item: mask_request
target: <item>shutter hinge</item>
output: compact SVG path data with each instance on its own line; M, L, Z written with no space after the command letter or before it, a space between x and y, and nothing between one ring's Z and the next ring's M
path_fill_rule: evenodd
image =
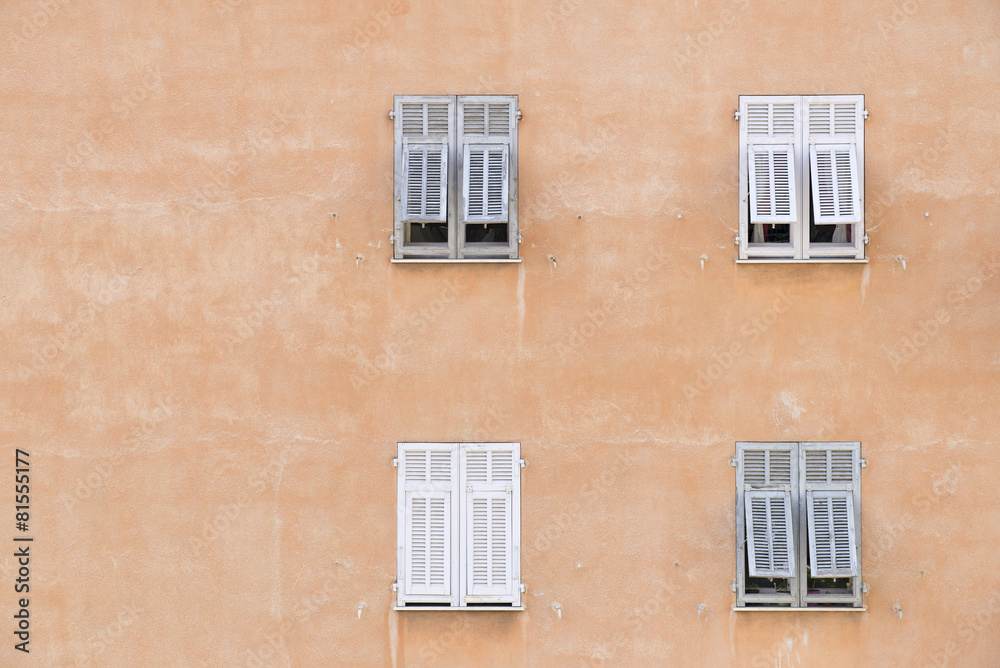
M399 586L397 582L393 582L391 586L393 592L399 591L398 590Z
M869 118L869 113L867 109L863 109L862 114L864 120L868 120Z
M394 234L391 234L389 238L389 243L391 246L394 242Z
M863 581L862 585L861 590L862 588L862 593L867 594L869 591L869 585Z
M734 120L738 121L740 118L740 113L737 109L734 113Z
M393 458L392 462L393 468L398 467L399 459L397 458Z
M739 246L740 240L739 236L738 235L734 237L734 245L735 245Z
M867 468L867 462L865 458L860 458L860 464L861 468Z
M522 112L519 108L516 115L516 118L519 122L522 118Z
M390 120L394 120L395 118L395 113L394 109L391 109L388 113L388 117Z
M731 583L731 591L735 593L737 590L737 584L735 580L734 579Z
M526 592L526 586L524 583L520 583L519 586L519 591L523 593Z
M518 462L521 468L525 468L527 465L526 459L520 458Z
M518 244L522 244L523 242L522 234L519 231L518 236Z
M730 466L735 468L737 465L737 458L734 456L729 459Z
M866 233L863 237L863 241L865 245L868 245L869 243L869 238L867 234Z

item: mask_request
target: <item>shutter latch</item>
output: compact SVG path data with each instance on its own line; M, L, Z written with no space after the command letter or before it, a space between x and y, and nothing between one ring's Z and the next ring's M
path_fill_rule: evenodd
M397 458L393 458L392 463L392 464L394 468L398 467L399 459Z
M730 466L735 468L737 465L737 459L734 455L734 457L731 457L729 461L730 465Z
M740 118L740 113L737 109L734 113L734 120L738 121Z

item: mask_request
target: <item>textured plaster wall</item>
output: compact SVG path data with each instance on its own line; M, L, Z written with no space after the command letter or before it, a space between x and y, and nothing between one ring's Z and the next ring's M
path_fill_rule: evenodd
M999 508L997 501L998 253L1000 10L994 0L893 2L756 0L496 2L405 0L360 2L0 0L0 408L5 480L12 486L14 447L33 453L31 655L13 651L14 549L0 549L0 664L14 666L874 666L992 666L1000 662ZM734 613L734 471L728 464L736 440L859 440L869 465L863 475L864 613ZM869 265L736 266L738 94L865 93ZM527 610L521 613L392 612L395 559L395 442L408 440L515 440L523 443L522 566ZM392 94L519 94L521 265L389 266L392 213ZM0 494L13 525L13 488ZM768 313L783 294L788 309Z

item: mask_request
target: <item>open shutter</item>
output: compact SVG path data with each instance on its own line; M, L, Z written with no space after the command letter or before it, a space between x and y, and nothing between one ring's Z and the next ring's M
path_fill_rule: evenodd
M794 163L794 149L792 144L781 145L767 144L751 144L748 148L748 165L750 184L750 223L795 223L797 219L796 187Z
M834 442L830 443L803 443L801 456L805 493L810 563L810 574L813 578L834 577L860 577L860 556L858 528L860 521L860 444L853 442Z
M772 490L747 490L744 497L749 555L749 567L751 577L792 577L794 573L794 549L791 508L791 492Z
M849 491L807 491L808 530L809 534L811 575L815 578L826 577L848 577L857 575L853 498Z
M463 557L465 592L464 599L466 603L505 603L520 605L520 528L519 524L520 470L519 443L462 444L462 481L464 486Z
M509 166L513 135L516 129L515 102L512 97L501 96L459 97L460 138L463 148L462 180L463 186L462 222L506 222L508 218L508 208L510 196L510 171Z
M402 204L403 220L409 222L445 222L447 217L447 166L448 148L446 144L419 144L406 144L403 155L403 171Z
M810 146L811 174L814 222L818 224L840 224L861 222L858 181L858 164L855 146L851 144L814 144Z
M862 222L863 197L862 192L863 100L860 96L807 97L807 140L810 151L810 177L812 197L813 219L814 224L845 224Z
M464 220L468 222L505 222L508 218L508 163L509 145L465 144L465 166L463 178L463 197L465 205Z
M456 448L454 444L400 443L398 447L398 601L400 605L410 602L434 602L450 605L457 604L456 524L457 514L455 506L459 473Z

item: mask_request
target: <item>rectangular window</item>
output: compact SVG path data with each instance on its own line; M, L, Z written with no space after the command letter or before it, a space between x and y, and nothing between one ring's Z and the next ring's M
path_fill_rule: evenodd
M398 443L397 512L397 609L440 607L462 608L479 607L521 609L520 556L520 470L523 465L519 443Z
M860 520L860 469L863 463L858 442L800 443L796 442L778 443L740 442L736 444L736 479L737 577L736 581L737 607L832 608L862 608Z
M517 205L517 96L485 96L396 96L394 100L395 148L395 186L394 259L484 260L518 259Z
M864 228L864 98L861 94L831 96L741 96L739 102L740 176L739 259L746 261L833 261L864 260L865 233Z

